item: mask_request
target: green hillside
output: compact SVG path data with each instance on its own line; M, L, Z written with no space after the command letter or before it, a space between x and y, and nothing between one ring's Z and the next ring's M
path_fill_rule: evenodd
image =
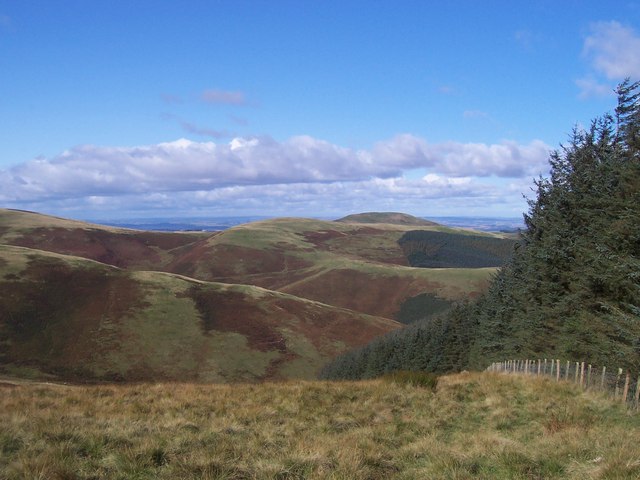
M312 378L327 359L399 327L395 322L251 286L204 282L159 272L126 271L90 260L0 244L0 372L13 375L81 381L94 380L188 380L221 382L295 378Z
M640 115L640 83L626 82L619 87L619 103L614 116L607 115L594 121L588 131L575 130L567 145L550 156L551 176L537 181L537 196L529 202L529 211L525 216L526 227L511 259L499 272L486 292L477 301L457 306L445 315L418 323L338 359L324 370L325 378L359 378L375 376L392 369L415 369L439 372L484 367L492 362L508 358L558 358L640 371Z

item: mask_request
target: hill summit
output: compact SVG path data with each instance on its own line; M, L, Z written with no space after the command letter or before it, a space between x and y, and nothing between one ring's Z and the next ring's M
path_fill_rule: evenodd
M410 215L397 212L366 212L364 213L354 214L346 216L334 221L345 223L388 224L426 226L432 226L437 225L437 223Z

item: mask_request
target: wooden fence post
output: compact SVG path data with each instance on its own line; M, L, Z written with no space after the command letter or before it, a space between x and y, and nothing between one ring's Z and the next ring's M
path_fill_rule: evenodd
M603 366L602 373L600 389L604 391L604 386L606 371L606 366Z
M591 377L592 365L590 364L588 364L588 368L586 384L586 388L590 388L591 382Z
M634 403L635 408L638 409L638 406L640 398L640 376L639 374L637 381L635 394Z
M560 380L560 359L557 359L556 362L557 369L556 370L556 381L559 382Z
M623 390L622 403L626 403L629 389L630 379L630 372L628 369L626 373L624 388Z
M539 358L537 361L537 375L540 376L541 370L541 361Z
M619 393L619 384L620 378L622 374L622 368L618 368L618 373L616 377L615 390L615 398L617 398Z
M551 359L551 367L550 376L553 376L554 372L555 364L555 359Z
M565 381L568 381L570 368L570 362L571 361L567 360L566 365L565 377Z
M544 359L543 374L546 375L547 373L547 360L546 358Z
M580 382L580 386L584 388L584 372L585 362L581 362Z
M576 362L576 366L574 382L575 383L577 384L578 383L579 371L579 362Z

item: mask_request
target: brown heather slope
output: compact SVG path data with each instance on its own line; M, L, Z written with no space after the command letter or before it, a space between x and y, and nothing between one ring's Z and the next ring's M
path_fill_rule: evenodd
M165 273L127 271L81 258L48 253L20 247L0 245L0 372L10 375L76 381L111 380L185 380L225 382L314 377L316 372L328 359L399 327L395 322L255 287L201 282Z
M173 251L207 237L212 234L196 232L151 232L109 227L53 217L24 211L0 209L0 244L14 245L81 257L120 267L143 269L158 267L171 260Z

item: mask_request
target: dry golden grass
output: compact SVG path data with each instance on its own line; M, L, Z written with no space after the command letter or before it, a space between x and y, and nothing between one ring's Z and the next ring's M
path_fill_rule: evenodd
M68 479L121 478L296 479L431 479L640 478L640 418L605 398L547 380L475 373L441 377L437 391L379 380L355 383L306 382L241 385L147 384L120 386L54 386L30 384L0 387L0 478Z

